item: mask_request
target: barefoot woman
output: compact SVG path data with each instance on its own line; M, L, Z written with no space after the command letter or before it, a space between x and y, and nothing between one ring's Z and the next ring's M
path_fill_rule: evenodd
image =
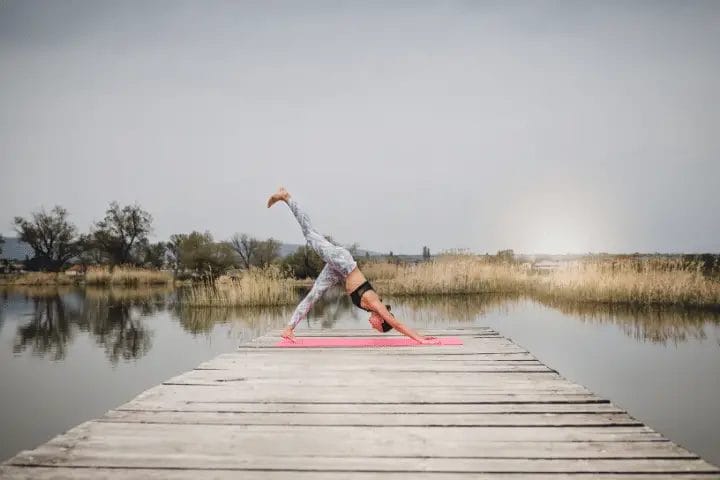
M283 201L287 204L297 220L307 241L326 263L316 280L311 290L296 308L288 325L282 333L283 338L294 339L294 329L301 320L306 317L311 307L322 295L327 289L336 284L341 283L356 306L371 313L369 320L373 328L381 332L386 332L393 328L420 343L427 344L437 343L436 338L421 336L397 320L389 311L389 306L384 305L379 297L358 267L351 254L347 249L333 244L314 229L307 214L301 210L297 203L284 188L280 188L277 192L270 197L267 204L268 208L278 201Z

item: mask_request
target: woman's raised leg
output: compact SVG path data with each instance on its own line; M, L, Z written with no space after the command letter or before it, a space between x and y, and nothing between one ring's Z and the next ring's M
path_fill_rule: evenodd
M293 330L299 322L306 318L308 313L312 307L323 294L328 289L334 285L342 281L342 277L335 271L334 271L330 265L326 264L318 276L309 292L298 305L295 310L288 325Z
M354 269L357 265L349 251L342 247L334 244L329 241L322 235L314 229L307 213L303 211L295 200L288 195L286 202L298 222L307 241L310 245L327 264L347 275Z

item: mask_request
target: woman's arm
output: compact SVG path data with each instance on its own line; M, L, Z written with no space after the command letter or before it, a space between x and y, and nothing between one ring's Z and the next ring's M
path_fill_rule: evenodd
M390 313L382 302L378 299L375 301L371 301L371 309L375 312L396 330L405 335L420 343L438 343L431 337L424 337L405 325Z

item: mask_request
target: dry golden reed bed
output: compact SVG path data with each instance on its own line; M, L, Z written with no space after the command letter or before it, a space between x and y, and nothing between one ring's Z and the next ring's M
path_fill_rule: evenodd
M171 274L167 272L122 266L111 269L107 267L101 267L89 268L86 273L84 280L87 285L95 285L99 286L110 285L135 286L160 285L170 285L174 282Z
M669 305L720 308L720 281L704 276L699 265L668 258L583 260L567 264L559 269L547 272L537 272L525 265L509 262L503 263L472 255L451 255L438 257L429 262L397 265L385 262L368 262L362 265L362 270L382 295L415 296L494 293L527 295L545 302L622 304L627 305ZM264 269L251 269L232 279L224 276L213 284L194 285L183 291L179 298L182 304L193 307L219 306L224 307L285 305L297 303L297 281L288 277L276 264ZM128 267L117 267L111 271L107 268L89 269L83 280L89 286L126 286L131 287L172 286L172 277L169 273ZM62 274L25 274L10 283L18 285L73 284L77 281Z
M206 284L191 286L183 293L181 302L186 305L196 307L212 307L261 306L293 304L298 300L294 289L295 281L283 274L278 266L272 265L263 269L252 268L244 272L235 280L224 276L213 284Z
M512 263L499 263L468 255L454 255L415 265L397 265L386 263L368 263L362 269L370 280L375 282L379 290L388 295L434 295L484 293L513 293L530 294L540 299L586 303L657 304L708 307L720 307L720 282L704 277L698 266L684 264L680 261L671 259L614 261L579 261L550 272L536 272L525 266Z
M64 273L40 272L31 272L6 277L5 285L42 286L77 285L82 284L97 286L125 286L130 287L154 285L172 285L173 281L172 273L125 266L119 266L112 269L108 267L90 267L84 275L71 276Z

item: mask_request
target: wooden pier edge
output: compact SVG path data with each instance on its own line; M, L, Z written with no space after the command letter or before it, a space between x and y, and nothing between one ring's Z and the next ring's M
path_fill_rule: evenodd
M460 336L464 345L360 348L276 348L279 331L273 331L148 390L100 418L83 423L33 450L24 451L0 465L1 479L228 479L232 478L308 480L338 478L363 480L372 478L445 480L466 479L545 479L568 478L699 479L720 478L719 469L651 429L608 400L599 397L538 361L531 353L487 327L449 327L425 332L434 336ZM380 336L365 329L302 330L299 336Z

